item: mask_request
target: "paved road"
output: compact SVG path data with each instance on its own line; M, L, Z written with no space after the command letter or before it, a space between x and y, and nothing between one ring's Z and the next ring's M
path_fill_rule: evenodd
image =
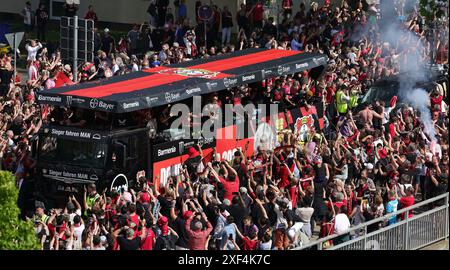
M449 250L449 240L447 239L425 247L420 250Z

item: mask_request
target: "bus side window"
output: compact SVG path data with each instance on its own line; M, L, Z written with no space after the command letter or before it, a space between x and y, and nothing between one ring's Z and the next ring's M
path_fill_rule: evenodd
M115 141L114 144L114 148L112 154L112 161L115 166L125 168L126 166L126 155L127 149L126 145L119 141Z
M134 135L129 138L129 149L128 158L131 159L136 159L138 155L138 139L136 135Z

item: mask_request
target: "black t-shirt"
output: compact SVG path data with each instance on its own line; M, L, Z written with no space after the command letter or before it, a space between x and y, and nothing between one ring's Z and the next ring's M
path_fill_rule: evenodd
M285 217L288 222L292 222L293 225L296 222L302 222L302 220L295 214L294 210L288 209L287 210L283 212L283 216Z
M218 217L215 211L216 207L216 205L212 204L207 204L209 205L205 207L205 213L208 219L212 225L212 227L215 227L217 222L217 217Z
M275 211L275 205L271 203L266 204L268 203L264 204L264 207L268 216L270 223L271 226L275 226L275 225L277 221L277 213Z
M188 244L189 238L187 235L185 228L185 220L181 217L177 216L173 223L174 227L174 229L177 233L179 237L177 241L176 240L176 245L184 248L188 248Z
M170 216L170 212L171 204L166 198L160 195L157 198L160 204L161 209L160 210L160 211L162 215L167 217Z
M48 19L48 14L46 10L44 9L37 9L35 15L36 13L37 20L37 24L39 25L43 25L47 23Z
M240 187L247 187L248 185L248 178L246 173L241 163L237 164L235 164L232 166L236 171L240 180Z
M236 204L232 204L234 205L229 206L227 210L233 217L237 226L240 228L242 228L243 223L242 222L243 218L247 215L248 215L248 210L244 207L240 205Z
M196 172L197 172L197 168L201 161L202 158L199 154L199 156L192 158L188 158L185 162L185 164L187 168L188 172L191 177L195 176Z
M154 250L161 250L174 248L174 246L178 239L175 235L170 235L166 236L160 236L156 239L155 243ZM167 247L167 243L168 244L173 247Z
M277 31L277 27L272 24L268 23L263 27L263 32L264 34L268 34L274 37L276 37Z
M2 84L6 85L10 83L14 73L13 71L10 71L6 69L0 69L0 84Z
M140 247L141 239L138 237L136 237L130 240L122 236L120 236L117 238L117 242L120 247L120 250L138 250Z
M232 16L230 12L222 12L222 27L225 28L229 27L233 27Z
M107 53L114 49L114 41L113 37L109 36L104 36L102 40L102 50ZM112 49L111 47L112 45Z
M430 195L433 197L435 197L443 194L447 192L448 190L448 185L446 184L438 183L438 185L437 186L432 183L431 182L430 189Z
M67 5L66 8L65 12L67 17L74 17L76 14L77 8L73 5Z

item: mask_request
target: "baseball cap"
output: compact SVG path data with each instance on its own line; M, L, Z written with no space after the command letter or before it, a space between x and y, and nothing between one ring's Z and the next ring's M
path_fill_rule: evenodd
M224 199L223 202L224 205L229 206L231 205L231 203L229 199Z
M183 215L183 218L186 220L190 218L192 216L193 212L188 210L189 211L185 211Z
M239 191L241 192L239 193L243 193L246 194L247 193L247 189L244 187L240 187Z
M372 163L366 163L364 164L367 169L372 170L374 167Z
M104 31L106 33L108 33L110 31L109 28L105 28Z
M105 243L107 240L106 236L102 235L100 237L100 242Z

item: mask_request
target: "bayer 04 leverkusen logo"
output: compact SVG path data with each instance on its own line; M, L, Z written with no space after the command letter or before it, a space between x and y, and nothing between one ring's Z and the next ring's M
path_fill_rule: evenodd
M217 75L221 73L219 72L215 72L203 69L199 69L179 68L167 68L169 69L164 69L158 72L158 73L163 74L167 74L178 75L188 77L194 77L210 79L217 77Z
M311 114L307 116L305 116L297 118L297 119L294 126L295 128L295 134L299 140L303 142L307 141L307 137L310 129L313 127L314 123L314 119Z

